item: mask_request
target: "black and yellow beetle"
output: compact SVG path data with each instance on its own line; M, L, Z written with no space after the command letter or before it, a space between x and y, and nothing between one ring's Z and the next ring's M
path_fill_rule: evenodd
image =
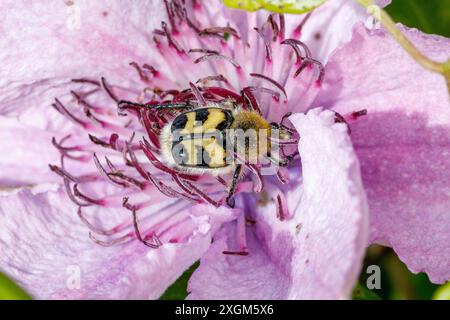
M231 198L236 190L237 183L245 165L259 163L261 158L265 158L278 165L284 166L292 159L288 157L281 159L272 154L272 141L289 140L291 136L290 132L284 129L278 123L270 123L257 112L253 110L244 109L231 100L224 100L220 102L208 102L204 105L195 105L188 103L176 103L148 106L146 107L160 110L167 109L177 111L176 116L165 124L160 133L159 138L162 161L170 167L180 172L196 175L207 173L216 176L232 173L232 179L229 185L227 203L232 206ZM124 104L139 105L124 100ZM273 137L276 131L277 136Z

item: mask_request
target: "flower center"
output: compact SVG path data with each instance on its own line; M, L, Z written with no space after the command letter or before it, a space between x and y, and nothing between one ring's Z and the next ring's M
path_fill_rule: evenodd
M218 208L226 204L234 206L233 194L247 192L261 192L264 188L264 175L275 174L280 183L288 183L288 177L284 168L297 156L298 135L288 122L289 112L302 103L307 103L309 95L319 90L324 76L324 69L321 63L312 58L310 50L298 38L309 15L292 31L292 37L285 38L287 32L283 15L269 14L261 25L251 30L244 26L238 31L222 16L216 19L223 25L206 27L215 16L207 4L166 1L168 23L162 21L161 28L153 31L155 54L150 64L131 63L141 82L142 89L128 88L110 84L103 78L99 81L84 78L72 80L78 87L71 91L71 100L66 103L57 98L52 106L75 125L71 133L58 140L54 138L52 142L61 154L60 165L50 165L50 169L62 177L69 197L78 207L78 215L91 231L91 238L100 245L108 246L136 239L153 249L165 242L186 242L198 228L187 209L193 204L208 204ZM257 152L258 158L263 155L269 160L269 164L240 158L236 147L232 144L233 171L183 170L180 165L168 162L163 151L168 141L161 138L162 134L176 123L183 122L180 128L187 131L190 117L199 117L200 127L205 128L207 120L214 124L213 129L220 133L237 126L269 130L271 132L264 141L268 144ZM127 208L131 213L131 218L105 229L91 222L98 207L114 209ZM288 218L286 200L280 191L273 194L278 216L281 220ZM197 140L205 150L205 137L195 138L190 134L196 129L194 124L177 143ZM196 148L185 147L182 154L184 158L193 154ZM232 119L227 128L223 121L228 113ZM271 148L274 144L278 147L277 157ZM201 165L208 167L212 165L202 159ZM244 143L244 156L250 147ZM174 147L174 140L170 140L170 148ZM213 116L212 106L218 110ZM249 21L257 17L248 15ZM83 172L76 176L70 172ZM105 104L105 97L112 102ZM220 149L216 145L214 155Z

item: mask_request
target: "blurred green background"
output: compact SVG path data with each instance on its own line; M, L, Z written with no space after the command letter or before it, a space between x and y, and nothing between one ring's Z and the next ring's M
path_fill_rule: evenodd
M353 299L445 299L450 300L450 282L443 286L438 286L431 283L426 275L422 273L416 275L411 273L391 249L373 245L368 249L363 270L361 274L359 284L354 288ZM410 27L414 27L431 34L437 34L450 37L450 0L393 0L391 5L387 6L387 11L395 21L400 22ZM163 295L160 299L184 299L187 294L186 290L188 280L193 272L198 266L198 261L178 279ZM7 277L0 273L0 300L9 299L30 299L29 295ZM368 276L365 271L369 265L379 265L381 270L381 289L368 290L365 285Z
M419 29L426 33L444 35L442 36L450 37L450 0L393 0L391 4L387 7L387 12L393 17L395 21L400 22L410 27L414 27Z

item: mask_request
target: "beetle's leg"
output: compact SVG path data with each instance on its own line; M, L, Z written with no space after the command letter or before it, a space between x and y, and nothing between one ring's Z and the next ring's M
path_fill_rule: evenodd
M242 164L238 164L235 169L233 175L233 177L228 194L226 198L226 203L227 203L229 207L233 208L235 204L233 199L232 198L236 190L237 184L243 169Z

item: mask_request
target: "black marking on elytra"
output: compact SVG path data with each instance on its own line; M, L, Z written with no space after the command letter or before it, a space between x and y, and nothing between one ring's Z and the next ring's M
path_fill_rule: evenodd
M208 118L209 116L209 112L208 108L202 108L194 111L195 113L195 121L197 122L201 122L201 124L204 124Z
M188 151L180 142L184 140L200 140L209 139L214 136L219 147L226 149L228 140L230 139L228 131L234 120L234 118L231 110L223 109L219 109L224 113L225 118L222 122L218 124L214 132L204 133L193 133L177 134L177 131L185 129L188 119L187 114L190 112L195 112L195 122L205 123L210 115L209 110L210 108L203 108L185 112L177 116L172 123L171 128L172 134L172 154L178 165L184 167L194 167L208 169L213 169L210 167L211 159L210 154L201 146L195 146L194 156L196 164L188 164L189 158ZM233 153L226 152L224 156L225 162L224 167L228 166L230 162L226 161L233 158Z
M171 132L173 132L177 130L181 130L185 128L187 121L188 120L186 114L184 113L179 115L173 120L171 127Z
M226 117L225 121L222 121L217 127L217 128L219 131L223 131L230 128L232 124L234 119L231 111L229 110L224 109L223 111Z
M231 111L229 110L224 109L223 111L225 115L225 119L220 123L217 125L216 129L222 133L222 140L225 146L227 136L226 131L228 129L230 129L234 119Z

